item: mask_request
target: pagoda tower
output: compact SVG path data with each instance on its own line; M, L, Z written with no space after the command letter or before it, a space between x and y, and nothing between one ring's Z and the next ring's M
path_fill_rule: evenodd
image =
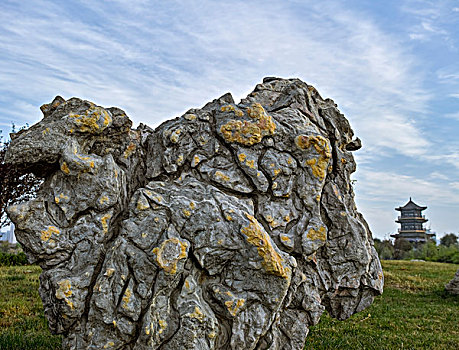
M398 233L390 236L399 239L403 239L408 241L411 243L424 243L431 239L436 234L431 234L426 232L426 230L423 226L424 223L428 221L422 213L423 210L427 209L427 207L420 206L413 202L410 196L410 201L402 207L395 208L395 210L400 211L401 214L395 222L401 224L401 228L398 229Z

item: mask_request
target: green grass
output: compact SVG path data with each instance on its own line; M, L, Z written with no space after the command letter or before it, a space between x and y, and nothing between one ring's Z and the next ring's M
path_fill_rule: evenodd
M373 304L367 309L345 321L338 321L331 318L327 315L323 315L319 324L311 328L305 349L447 349L459 349L459 297L449 295L444 292L444 286L454 275L459 266L452 264L425 262L397 261L382 261L385 278L384 294L376 298Z
M459 349L459 298L444 293L444 286L453 276L459 265L425 262L383 261L385 280L385 290L383 296L377 297L371 307L345 321L337 321L324 314L319 324L311 328L305 349L439 349ZM61 337L50 334L43 312L41 301L38 294L38 279L41 269L35 266L22 266L18 267L0 267L0 333L0 350L52 350L61 348Z
M13 267L0 267L0 350L44 350L61 349L61 337L50 334L47 323L43 313L42 303L38 293L38 288L39 284L38 279L41 269L36 266L17 266Z

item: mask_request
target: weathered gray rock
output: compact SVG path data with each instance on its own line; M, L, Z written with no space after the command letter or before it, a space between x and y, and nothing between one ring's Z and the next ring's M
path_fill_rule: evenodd
M453 278L445 287L446 291L447 291L452 294L458 294L459 296L459 268L458 270Z
M382 292L383 276L368 226L355 207L350 179L355 163L351 151L360 148L360 140L355 139L349 124L331 99L322 99L315 88L297 79L267 78L237 105L229 93L199 109L191 109L179 118L167 121L154 130L144 125L131 130L131 122L122 110L115 108L106 109L76 98L66 101L58 96L51 104L42 106L44 120L14 136L7 155L7 162L25 165L46 178L35 199L9 208L8 212L17 229L16 233L30 260L37 262L42 268L40 292L52 332L64 334L65 349L302 349L310 326L316 324L325 309L334 317L343 320L370 305L374 296Z

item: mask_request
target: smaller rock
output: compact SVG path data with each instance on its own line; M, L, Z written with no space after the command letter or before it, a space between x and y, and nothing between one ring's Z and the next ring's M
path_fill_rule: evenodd
M459 295L459 269L458 269L454 277L445 287L446 291L452 294L454 294Z

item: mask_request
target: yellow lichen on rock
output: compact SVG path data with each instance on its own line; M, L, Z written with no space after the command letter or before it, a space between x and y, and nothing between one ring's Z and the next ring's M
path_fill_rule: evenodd
M115 269L113 268L107 268L105 273L104 276L111 277L115 271Z
M236 300L230 300L225 302L225 305L232 316L236 316L237 313L240 308L244 305L245 301L245 299L238 299Z
M271 116L267 115L267 114L263 107L258 103L254 103L247 111L248 115L252 118L257 120L257 124L262 132L263 136L269 135L273 135L276 127L273 121Z
M104 234L107 234L108 232L108 227L109 221L111 217L111 214L105 214L101 219L101 221L103 229Z
M195 118L197 118L195 114L185 114L184 117L186 120L193 121L197 119Z
M303 150L313 147L318 154L318 158L312 158L307 160L306 164L310 166L312 171L313 175L321 180L325 178L326 173L329 163L331 156L331 152L328 140L320 135L315 136L313 135L300 135L295 138L295 143L297 147Z
M224 173L220 171L216 171L215 174L215 178L222 180L226 182L230 180L229 176L225 175Z
M136 148L136 146L135 144L131 142L125 150L123 154L123 157L126 159L135 152Z
M80 127L80 132L98 133L102 131L112 123L112 119L108 112L102 108L93 105L85 111L84 114L69 114L69 118L73 118L75 124Z
M255 167L255 162L252 158L252 160L246 160L245 163L248 167L254 169Z
M220 131L227 142L236 142L245 145L252 145L260 142L264 136L273 135L276 127L271 117L267 115L262 106L258 103L254 103L247 111L250 118L255 119L255 122L236 120L231 120L227 123L221 126Z
M150 208L150 206L147 199L142 195L140 195L137 202L136 206L137 210L142 211Z
M258 103L253 103L251 107L247 109L247 112L248 116L254 119L259 119L265 116L266 113L265 112L264 108Z
M151 198L159 204L160 203L164 200L162 196L159 194L156 195L151 197Z
M56 298L61 300L64 299L68 306L72 309L74 309L74 306L72 302L68 299L73 293L71 289L71 282L67 279L63 280L62 280L57 283L59 287L56 291L55 294Z
M126 309L128 308L128 306L130 299L132 295L132 291L128 288L126 288L125 292L122 299L123 302L122 307Z
M275 275L287 278L289 277L288 268L283 266L283 260L273 247L269 235L264 230L257 220L250 214L246 213L246 216L250 223L247 227L241 228L241 232L246 236L246 240L257 248L259 254L263 259L263 265L266 270L267 271Z
M244 115L243 111L242 111L236 107L232 105L224 105L226 106L222 106L221 109L222 112L227 112L232 111L237 115L235 116L242 117Z
M104 345L104 349L106 349L110 347L113 347L114 346L114 342L110 341L108 342Z
M310 228L306 236L308 239L313 240L318 240L325 241L327 238L327 233L325 227L322 226L317 230Z
M164 271L170 274L175 274L177 270L177 265L178 261L187 257L187 253L186 251L188 244L179 240L178 238L173 237L164 241L159 247L154 248L152 252L156 255L156 260L160 267L164 269Z
M169 138L172 143L177 143L179 139L179 135L181 134L181 129L178 129L171 133L171 134Z
M200 159L198 155L194 155L193 157L192 164L193 167L197 166L200 162Z
M57 299L63 299L67 297L70 297L73 293L71 290L71 284L69 280L67 278L66 280L62 280L58 282L59 287L55 294Z
M159 323L160 328L158 332L160 334L166 329L168 324L167 323L165 320L160 320L162 319L158 320L158 325Z
M224 137L226 141L231 142L237 142L246 145L252 145L260 142L262 138L260 128L254 123L249 122L245 121L244 122L237 120L231 120L226 124L221 126L220 130Z
M60 166L61 171L68 175L69 173L70 175L70 171L66 162L64 162L61 164L61 168Z
M55 196L55 203L58 204L59 204L62 199L68 200L69 198L69 197L65 195L62 192L59 196Z
M202 312L199 307L195 307L194 312L192 313L187 314L187 316L189 316L191 318L197 319L201 324L204 320L205 315Z
M41 233L41 240L44 241L44 242L49 240L52 235L53 234L58 235L60 234L60 230L57 227L53 226L47 226L49 227L45 230L42 230Z

